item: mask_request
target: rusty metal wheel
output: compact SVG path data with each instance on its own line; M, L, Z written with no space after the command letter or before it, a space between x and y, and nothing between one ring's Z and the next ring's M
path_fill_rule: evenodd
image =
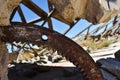
M37 14L40 18L39 18L35 20L30 21L32 22L27 22L23 13L25 11L22 11L21 6L19 6L14 10L12 15L11 16L11 25L6 27L1 28L5 36L2 36L1 39L2 41L11 43L15 41L16 42L25 42L29 44L35 44L39 46L42 45L51 49L56 50L63 56L65 56L65 57L79 68L85 76L86 79L89 80L103 80L101 73L99 69L93 60L87 52L81 47L76 43L70 39L66 37L65 38L65 34L76 24L74 22L70 23L64 20L64 19L57 15L55 10L53 6L53 5L50 4L48 0L49 10L51 12L47 13L45 12L33 2L30 0L23 0L21 3L21 4L26 6L27 7L32 11ZM69 29L64 32L64 34L61 34L53 30L52 20L51 19L52 17L57 19L69 25L70 26ZM12 20L15 15L16 11L19 13L20 17L22 22L19 23L19 22L12 21ZM41 22L42 20L42 24L38 26L34 25L38 22ZM48 28L43 27L47 21L48 25ZM46 38L45 39L41 37L46 36ZM79 20L78 18L77 22Z
M51 49L56 50L61 53L62 56L64 56L72 62L79 68L83 71L83 73L88 80L102 80L102 78L101 74L94 61L93 60L84 49L74 42L68 38L63 35L56 32L43 27L32 25L21 25L23 24L19 25L13 26L15 25L4 27L6 28L2 28L3 32L6 36L3 36L1 39L6 42L10 42L10 43L15 41L16 42L25 42L29 44L31 44L29 43L35 44L39 46L40 45L44 45L42 46L47 47ZM45 35L47 36L47 39L43 39L42 36Z

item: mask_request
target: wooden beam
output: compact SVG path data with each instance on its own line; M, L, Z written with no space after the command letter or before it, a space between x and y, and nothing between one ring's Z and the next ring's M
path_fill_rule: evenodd
M50 17L54 12L55 11L54 8L52 6L52 5L49 1L49 0L48 1L48 6ZM53 26L51 18L50 19L49 17L48 22L49 29L53 30ZM50 13L51 13L51 14L50 15Z
M36 19L35 19L31 21L28 22L28 24L33 24L43 20L44 19L38 18Z
M89 26L77 34L72 38L74 38L80 35L89 28L92 27L93 24L90 24Z
M48 15L47 17L41 26L44 26L45 23L48 22L48 25L51 30L53 30L52 23L51 18L50 20L52 13L53 15L54 11L53 9Z
M13 11L10 17L10 22L12 22L12 18L13 19L16 12L18 8L17 6Z
M30 0L23 0L22 3L31 10L39 16L43 18L44 19L48 18L47 17L47 13L44 11L34 3Z
M32 1L28 0L23 0L22 3L27 7L34 12L39 16L40 16L44 19L46 19L46 18L48 14L39 7L34 3ZM59 14L55 9L55 11L52 15L52 17L53 17L58 20L66 24L70 25L72 23L66 20L60 15Z
M80 19L77 19L71 23L69 28L62 34L66 35L74 26L74 25L78 23Z
M96 33L103 28L107 26L105 25L109 24L107 22L105 23L102 25L101 25L90 32L90 34Z
M25 18L22 10L20 6L18 8L18 12L23 23L27 23L26 19Z

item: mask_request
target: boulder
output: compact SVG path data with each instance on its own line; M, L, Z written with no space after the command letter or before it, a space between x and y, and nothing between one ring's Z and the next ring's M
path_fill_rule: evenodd
M119 6L120 1L118 0L113 0L115 1L111 0L48 0L57 8L55 9L59 12L57 13L62 16L66 21L71 22L76 19L81 18L83 18L94 24L101 23L101 22L105 22L116 16L120 11L120 4Z
M116 77L107 71L103 69L101 69L102 75L103 73L104 80L118 80Z
M114 53L115 57L115 59L119 60L120 62L120 50L119 50Z
M109 58L107 59L101 59L96 62L99 64L100 64L102 69L106 70L111 74L113 74L120 80L120 62L116 60L113 58Z

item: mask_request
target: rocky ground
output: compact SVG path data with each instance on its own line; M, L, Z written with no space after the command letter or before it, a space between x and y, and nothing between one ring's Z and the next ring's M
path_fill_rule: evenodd
M35 63L36 64L18 63L20 64L16 63L12 63L15 65L11 65L8 70L9 70L9 75L8 73L9 79L10 80L85 80L83 75L82 74L73 64L66 60L60 60L57 62L44 64L44 65L39 64L39 62ZM120 78L120 61L119 63L120 56L119 58L120 53L119 49L120 45L120 42L116 42L118 43L115 43L106 48L103 48L95 51L91 51L90 55L92 56L95 61L100 67L100 69L104 77L104 80L119 80Z

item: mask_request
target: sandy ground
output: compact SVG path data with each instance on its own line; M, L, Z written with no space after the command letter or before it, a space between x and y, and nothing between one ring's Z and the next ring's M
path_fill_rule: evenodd
M120 42L119 42L112 44L108 47L104 47L104 48L94 51L92 51L90 55L94 60L95 61L96 61L102 58L110 58L108 57L114 58L114 53L120 49Z

